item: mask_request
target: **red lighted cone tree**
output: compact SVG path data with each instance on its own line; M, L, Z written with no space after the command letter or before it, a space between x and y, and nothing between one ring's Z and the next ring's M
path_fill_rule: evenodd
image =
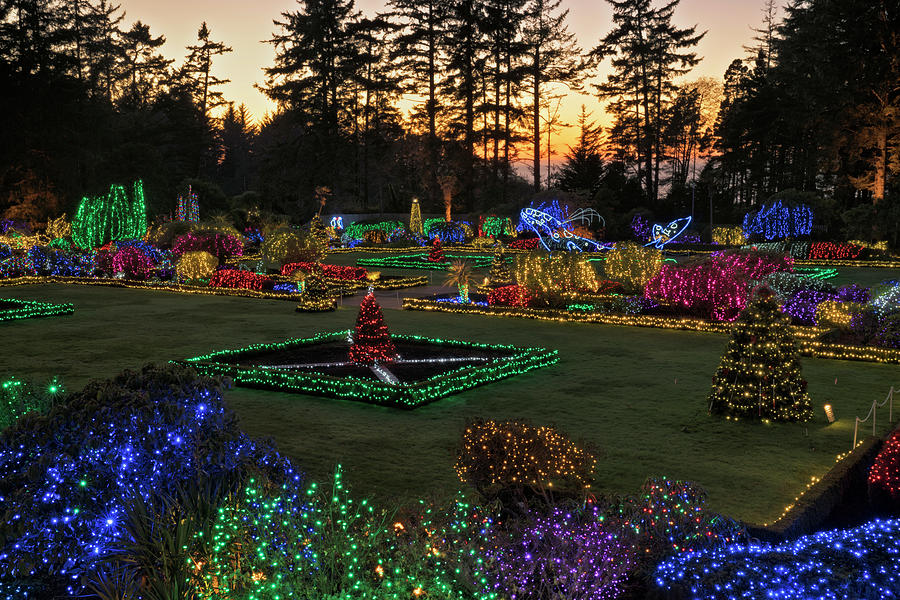
M376 362L390 362L396 358L396 349L392 341L383 317L382 310L375 297L374 292L370 290L361 303L357 319L352 343L349 349L349 360L357 364L370 365Z
M443 255L443 246L439 237L436 237L432 246L429 253L428 260L434 262L447 262L447 258Z

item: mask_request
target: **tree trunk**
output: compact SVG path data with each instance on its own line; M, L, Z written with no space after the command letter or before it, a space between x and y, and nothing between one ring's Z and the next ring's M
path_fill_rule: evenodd
M535 193L540 192L541 188L540 159L540 93L541 65L540 48L536 45L534 53L534 57L532 69L533 83L533 145L534 149L533 154L534 188Z

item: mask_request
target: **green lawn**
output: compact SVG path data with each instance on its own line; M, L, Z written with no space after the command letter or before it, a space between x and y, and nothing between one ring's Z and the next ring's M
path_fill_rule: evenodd
M806 485L811 476L821 476L833 462L835 455L850 448L855 415L865 416L873 400L882 400L892 384L900 388L900 369L892 365L804 359L804 371L816 409L813 423L768 425L729 422L707 416L705 398L727 338L720 335L653 329L537 322L526 320L385 310L388 324L394 332L555 348L561 353L559 364L463 393L410 412L345 401L246 389L231 390L226 397L250 435L274 437L280 449L317 480L325 478L337 461L344 464L347 479L359 493L390 500L449 494L459 487L453 470L456 442L467 417L524 418L538 424L554 424L574 438L590 441L600 450L596 480L601 491L634 492L648 474L696 480L708 489L713 508L749 521L771 521ZM349 328L355 320L355 309L343 308L334 313L298 314L290 302L80 286L47 285L0 288L0 298L21 298L75 303L76 312L71 316L0 323L4 342L0 372L39 378L59 375L71 391L93 378L113 376L124 368L137 368L146 362L194 356L213 350ZM826 427L822 407L833 403L839 422ZM886 411L879 415L882 431L888 427Z

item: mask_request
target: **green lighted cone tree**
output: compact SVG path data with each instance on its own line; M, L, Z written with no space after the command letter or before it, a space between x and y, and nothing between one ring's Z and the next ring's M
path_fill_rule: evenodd
M727 349L713 378L712 389L708 399L710 414L722 414L729 417L785 421L809 421L813 414L806 381L802 376L795 339L790 329L790 319L782 311L772 292L762 287L734 325Z
M75 245L84 249L96 248L111 241L142 238L147 230L146 207L143 192L142 183L139 179L133 183L133 198L129 199L122 185L112 185L106 197L83 198L72 221L72 239Z

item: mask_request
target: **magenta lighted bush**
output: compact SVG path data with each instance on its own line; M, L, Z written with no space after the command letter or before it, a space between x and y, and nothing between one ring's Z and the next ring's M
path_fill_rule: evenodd
M151 258L140 249L130 246L126 246L117 251L112 257L111 262L111 269L113 273L123 273L127 279L143 280L148 278L154 266Z
M666 264L646 285L645 297L682 307L699 316L720 321L733 321L746 306L753 281L775 272L792 270L793 260L788 256L751 252L715 254L702 263L682 266Z
M189 251L204 251L216 256L220 264L229 257L242 255L243 249L243 243L239 238L219 233L209 234L198 234L191 232L177 237L172 248L172 253L176 258Z

